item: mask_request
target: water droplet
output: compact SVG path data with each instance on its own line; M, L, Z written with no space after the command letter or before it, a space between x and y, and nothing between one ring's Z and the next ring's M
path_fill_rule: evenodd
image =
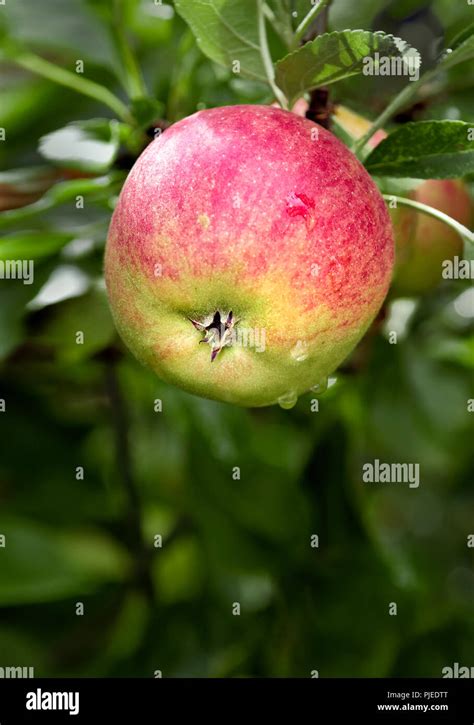
M316 384L310 388L311 391L317 393L321 394L325 392L327 390L328 386L328 378L323 378Z
M290 354L293 359L298 362L301 362L307 359L308 355L307 344L305 341L298 340L294 347L292 349Z
M283 395L278 398L278 404L282 409L286 410L290 409L294 407L298 399L297 393L294 391L289 391Z

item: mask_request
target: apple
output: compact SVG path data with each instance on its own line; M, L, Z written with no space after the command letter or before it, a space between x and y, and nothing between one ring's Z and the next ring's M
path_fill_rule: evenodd
M450 260L463 254L463 244L460 235L448 225L441 221L407 207L400 206L389 210L393 225L396 253L396 260L394 270L394 281L391 291L392 296L418 295L428 292L436 287L442 278L442 265L445 260ZM466 187L461 180L424 180L408 197L444 212L464 225L469 226L472 220L472 202ZM333 114L341 127L354 138L360 138L370 127L370 121L343 106L338 106ZM368 146L374 149L387 135L385 131L379 129L369 141Z
M320 386L357 344L378 311L388 291L393 267L393 236L386 205L372 179L352 153L332 134L303 117L270 106L242 105L203 110L171 126L145 149L129 174L113 214L105 253L105 275L111 308L120 334L133 353L162 379L196 395L244 406L293 405L300 394Z
M438 285L442 278L443 262L463 255L463 242L459 234L447 224L423 213L416 213L416 227L414 237L402 262L397 268L394 280L393 293L399 296L419 295L430 291ZM448 180L426 180L414 192L415 200L444 212L469 228L472 218L472 201L463 181L447 179Z
M395 255L394 276L396 276L398 268L406 262L410 256L416 229L418 213L406 206L400 205L396 207L389 207L389 213L392 221L395 244ZM363 136L371 126L371 121L342 105L335 106L333 117L343 131L355 140ZM379 128L369 140L367 146L372 149L376 147L388 135L385 130ZM409 197L414 199L414 193L409 193Z

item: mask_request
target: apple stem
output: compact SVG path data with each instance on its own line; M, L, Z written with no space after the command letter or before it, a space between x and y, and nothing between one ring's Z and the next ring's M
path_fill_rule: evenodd
M268 44L265 22L264 5L263 0L258 0L258 23L260 50L263 63L269 84L278 102L283 109L289 110L289 104L288 100L275 81L274 67Z
M390 194L381 194L388 201L395 201L397 205L400 204L406 206L412 207L425 214L433 217L445 223L454 229L462 238L464 240L474 245L474 233L453 218L437 209L423 203L403 197Z

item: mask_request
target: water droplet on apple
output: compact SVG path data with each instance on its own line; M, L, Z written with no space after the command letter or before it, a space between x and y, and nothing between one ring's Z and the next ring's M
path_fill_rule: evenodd
M328 386L328 378L324 378L320 380L320 381L310 388L311 391L317 393L321 394L325 392L327 390Z
M292 349L290 353L292 358L297 362L301 362L307 359L308 355L307 344L305 341L298 340L294 347Z
M298 399L297 393L294 391L289 391L283 395L278 398L278 404L282 409L286 410L290 409L294 407Z

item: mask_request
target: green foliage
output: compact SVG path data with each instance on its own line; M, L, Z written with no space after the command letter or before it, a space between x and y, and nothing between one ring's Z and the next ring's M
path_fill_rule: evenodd
M121 140L123 141L128 127L113 120L92 119L92 120L71 124L64 128L49 134L40 139L39 146L39 152L44 158L58 166L95 174L101 174L109 170L117 156Z
M0 606L37 603L57 600L90 591L94 586L110 579L114 581L123 578L125 572L124 557L116 543L107 539L104 535L90 534L86 538L84 534L76 535L70 532L62 535L27 521L20 520L2 521L2 531L6 540L5 550L2 554L2 576L0 582Z
M415 123L407 123L384 139L372 152L365 162L366 167L370 172L381 176L426 178L460 178L474 171L474 137L471 139L472 127L468 122L443 120L445 121L423 121Z
M152 676L157 668L166 676L309 676L314 668L323 676L440 676L441 668L454 662L469 665L474 641L472 552L473 462L474 337L470 280L446 280L432 294L416 300L387 300L384 312L320 398L317 413L313 393L303 397L293 410L269 409L245 410L195 398L163 383L131 358L118 340L107 304L102 277L103 249L112 211L129 167L157 130L206 106L269 102L274 97L257 26L257 3L228 0L191 1L97 0L9 0L0 10L0 56L1 126L7 136L0 143L0 262L34 261L34 280L0 278L0 412L0 538L0 666L35 666L35 676ZM384 192L408 195L420 178L472 175L472 143L466 135L474 114L474 83L469 63L473 59L472 10L466 3L436 0L430 6L446 32L451 50L417 85L403 78L401 111L422 97L421 122L401 124L393 107L384 124L390 135L365 160ZM331 97L376 120L398 93L384 78L380 87L361 73L363 58L375 52L391 56L408 50L377 24L383 11L401 19L425 10L425 1L332 0L326 32L297 50L294 32L314 5L308 0L267 0L264 25L278 84L291 101L314 88L330 85ZM375 460L420 464L421 486L362 483L362 464ZM399 604L397 617L387 614L390 601ZM241 616L232 616L233 602L241 603ZM79 59L86 61L83 75L74 70ZM84 602L84 616L76 616L76 602Z
M22 0L22 2L6 2L3 11L9 36L19 42L38 50L62 52L72 59L82 59L100 65L105 65L120 73L120 68L117 63L112 43L103 25L94 21L94 16L87 2L83 0L69 0L66 13L62 0L45 0L40 4L32 0Z
M261 56L258 34L257 11L257 2L248 3L243 13L241 0L175 0L175 5L179 13L189 25L194 33L200 49L210 58L228 69L232 69L233 62L238 61L240 65L240 71L244 76L257 80L266 81L266 75Z
M107 176L92 178L81 178L69 181L60 181L46 191L37 202L32 203L18 209L12 209L4 212L0 218L0 229L19 223L24 223L31 218L56 208L68 202L75 201L77 197L85 197L90 201L108 201L115 190L119 190L124 179L124 175L116 171ZM14 175L8 172L0 176L0 186L3 179L8 180L9 185L18 193L22 191L26 194L30 188L36 192L37 186L27 186L31 174L27 175L26 180L21 172ZM79 156L78 160L79 166L86 164L84 159ZM71 169L74 165L73 153L71 149ZM44 178L40 177L39 184Z
M96 353L102 350L114 340L114 328L104 292L100 290L93 290L86 295L69 299L55 305L44 322L38 324L38 330L35 339L38 343L45 345L53 351L58 361L68 364L73 364L82 360L86 360ZM79 345L74 332L76 330L83 334L83 341Z
M367 59L374 57L376 53L387 58L416 58L417 52L402 40L380 32L373 33L361 30L350 30L323 34L294 51L276 64L276 79L278 84L292 103L305 92L321 86L326 86L362 72Z
M4 237L0 241L0 260L34 260L54 254L73 238L73 234L53 233L46 235L42 232L35 231L28 233L17 233Z

